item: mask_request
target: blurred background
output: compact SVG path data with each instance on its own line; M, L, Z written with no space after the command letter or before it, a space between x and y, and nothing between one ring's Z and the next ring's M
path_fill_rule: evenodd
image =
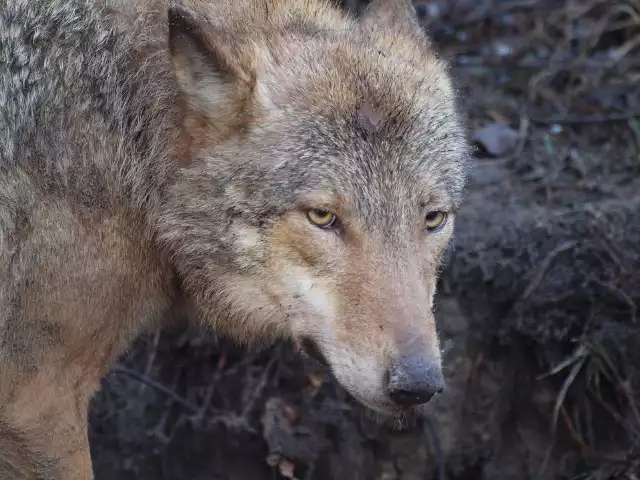
M178 323L140 339L135 347L105 379L90 412L90 441L97 479L176 480L297 479L301 480L616 479L638 480L640 474L640 256L640 0L459 0L415 2L415 9L441 56L450 62L476 149L466 202L458 221L454 246L440 284L436 313L442 338L448 387L424 420L401 430L380 422L349 398L323 367L302 359L288 344L260 351L240 349L214 335ZM359 9L367 2L347 0L344 8Z

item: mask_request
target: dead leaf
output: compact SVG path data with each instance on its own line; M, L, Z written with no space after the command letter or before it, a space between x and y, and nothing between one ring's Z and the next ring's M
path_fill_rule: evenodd
M311 396L314 397L318 394L324 382L325 378L324 374L316 372L308 373L308 377L311 385L310 392Z
M222 371L226 365L227 359L227 354L226 350L223 350L220 355L217 363L217 367L216 367L218 372Z
M283 411L283 415L285 419L290 426L292 426L296 424L298 419L298 414L295 408L291 406L288 405L284 407Z
M265 460L267 464L271 467L275 467L278 466L282 458L279 454L272 453L267 456Z
M488 153L495 157L502 157L515 149L519 140L519 133L515 130L506 125L498 123L494 123L477 130L474 136L476 141L481 144Z
M509 123L509 119L504 115L498 111L497 110L490 109L487 113L489 117L491 117L492 118L494 122L500 123L507 124Z
M316 388L320 388L323 385L325 376L321 373L316 372L308 373L308 377L310 382L312 386Z
M295 465L289 460L282 458L279 464L279 469L282 476L289 479L293 480L297 480L294 475Z

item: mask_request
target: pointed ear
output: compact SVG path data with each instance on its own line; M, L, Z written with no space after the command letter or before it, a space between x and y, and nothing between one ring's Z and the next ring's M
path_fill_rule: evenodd
M424 31L420 25L414 8L411 0L372 0L362 12L360 16L360 22L365 28L379 30L386 30L414 41L420 46L428 47L429 41Z
M195 15L185 9L173 7L168 10L169 34L168 43L177 81L191 107L206 113L215 112L236 99L239 90L250 91L255 83L255 77L247 60L247 52L242 50L240 44L229 34L203 20L197 19Z

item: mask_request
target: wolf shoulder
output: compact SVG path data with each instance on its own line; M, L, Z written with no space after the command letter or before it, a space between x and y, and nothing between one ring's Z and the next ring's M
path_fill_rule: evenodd
M124 161L123 154L134 154L153 147L145 136L153 119L157 122L161 116L158 111L150 111L150 105L161 105L163 96L171 93L171 87L156 74L154 83L147 81L153 68L161 68L163 60L157 53L156 39L162 38L161 24L154 15L154 2L114 0L0 0L0 165L5 172L13 166L29 166L65 184L65 177L102 174L110 169L99 162L111 161L115 164ZM153 57L157 65L151 65Z

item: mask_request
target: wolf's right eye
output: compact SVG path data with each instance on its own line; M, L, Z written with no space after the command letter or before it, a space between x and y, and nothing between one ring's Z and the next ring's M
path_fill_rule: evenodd
M307 215L311 223L321 228L329 228L334 225L337 219L336 215L329 211L323 210L312 209L307 212Z
M427 213L425 218L425 222L427 230L432 233L436 232L442 228L446 222L447 218L447 213L442 211L434 211Z

